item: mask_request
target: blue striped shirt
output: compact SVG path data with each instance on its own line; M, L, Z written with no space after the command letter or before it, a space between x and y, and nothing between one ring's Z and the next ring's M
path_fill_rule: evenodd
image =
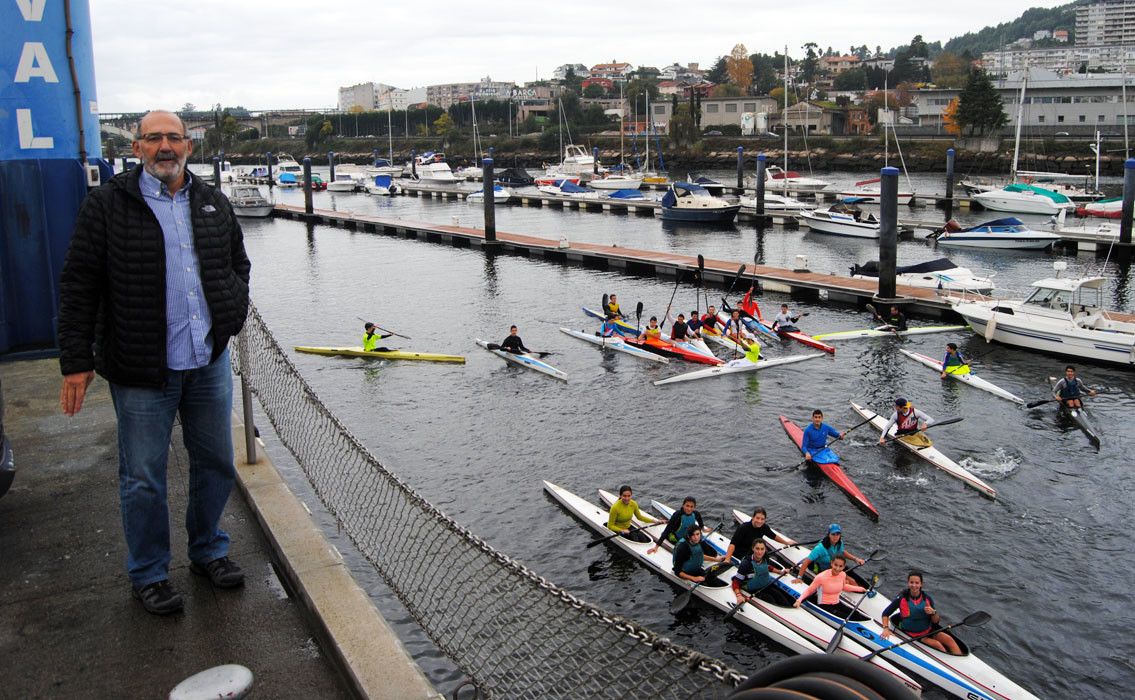
M156 217L163 231L166 268L165 288L167 368L173 370L188 370L207 366L211 360L213 341L211 331L211 317L204 295L200 276L199 261L194 247L189 189L191 175L186 171L186 181L173 197L165 185L143 169L139 182L144 199Z

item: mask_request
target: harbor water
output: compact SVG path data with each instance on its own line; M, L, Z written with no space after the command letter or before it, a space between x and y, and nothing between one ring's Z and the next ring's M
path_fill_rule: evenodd
M293 360L321 398L377 457L430 501L498 549L576 595L749 672L786 655L784 650L707 608L671 616L674 589L612 548L585 548L590 532L540 490L543 479L594 500L596 489L631 484L644 508L652 498L675 504L692 494L709 525L728 519L730 508L767 507L772 525L801 540L817 539L833 521L841 524L848 547L858 556L878 548L886 557L863 568L881 575L881 591L896 594L911 567L925 571L927 586L947 622L984 609L994 620L961 635L982 658L1041 697L1115 698L1126 693L1135 674L1135 615L1126 574L1127 527L1135 518L1135 481L1128 456L1135 448L1131 419L1135 382L1131 370L1080 362L1083 379L1100 391L1089 407L1104 444L1100 453L1049 404L1029 410L959 383L947 383L897 351L902 347L938 357L951 340L975 356L977 373L1029 401L1044 398L1065 360L991 345L969 333L842 341L835 357L674 386L656 387L650 382L694 368L675 361L663 366L604 351L560 333L558 328L595 329L579 306L598 306L603 293L617 293L625 310L642 300L646 315L664 315L674 282L284 220L245 220L246 245L253 264L252 297L282 346L361 344L362 317L413 338L384 340L392 348L467 355L465 366L294 355ZM670 227L652 217L513 206L497 208L497 230L788 267L803 253L813 271L846 274L850 265L878 258L876 243L745 224L722 228ZM884 411L899 393L935 418L964 416L964 420L931 433L940 449L998 490L993 502L894 446L880 447L871 428L858 428L838 448L847 472L879 509L882 518L873 523L817 472L793 466L801 459L777 422L782 413L802 423L816 407L840 430L859 422L849 400ZM1128 312L1133 304L1127 272L1093 257L995 251L943 251L918 239L899 243L899 265L946 256L979 274L992 272L1003 293L1024 292L1032 280L1051 275L1053 259L1065 259L1072 274L1088 271L1108 276L1107 303ZM480 209L458 201L316 192L315 207L417 221L480 226ZM770 294L757 298L767 314L783 301L808 314L800 323L810 333L868 327L873 319L853 307ZM566 384L507 364L474 344L475 337L499 342L514 323L529 348L556 353L546 359L569 374ZM673 313L720 302L721 289L698 290L688 281L678 287ZM803 346L769 341L762 352L768 359L812 351ZM900 218L941 219L941 210L900 208ZM915 181L917 191L942 190L940 178L926 176ZM275 191L276 202L302 204L302 191ZM997 217L958 212L965 224Z

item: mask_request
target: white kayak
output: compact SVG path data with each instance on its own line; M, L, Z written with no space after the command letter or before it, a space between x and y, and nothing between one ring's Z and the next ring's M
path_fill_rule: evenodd
M952 695L969 700L1037 700L1036 696L995 669L973 654L966 643L956 634L952 634L963 651L961 657L938 651L918 642L898 646L907 636L900 631L895 631L889 640L882 639L880 622L883 610L891 603L886 595L880 594L870 598L864 598L859 609L868 620L853 620L845 627L845 634L855 637L857 642L873 650L886 649L880 656L936 685ZM810 552L810 547L784 547L778 555L788 561L799 562ZM842 624L844 619L808 603L807 608L825 623L834 626ZM783 589L792 591L797 597L805 589L805 585L792 583L788 576L778 582ZM843 592L840 600L850 608L860 602L861 593ZM750 516L734 508L733 517L737 523L749 522ZM711 536L709 540L713 548L723 551L722 540ZM764 538L771 551L781 546L774 539ZM858 579L859 585L865 585L864 580Z
M967 326L961 325L943 325L939 326L926 326L910 328L904 331L888 330L889 326L881 326L871 329L866 329L836 332L813 335L812 337L817 340L844 340L877 337L907 336L956 331L964 330Z
M914 454L977 490L989 498L996 498L996 490L932 446L919 446L910 444L902 439L891 441L900 445ZM869 409L852 402L851 407L865 419L870 419L871 425L877 430L881 430L888 420ZM897 428L893 425L888 434L893 437Z
M1008 391L1003 389L989 381L977 376L971 371L967 373L946 372L948 377L960 382L988 392L1015 403L1024 404L1024 400ZM926 355L900 348L900 352L914 360L940 373L942 363Z
M560 331L571 336L596 345L628 354L638 358L655 362L668 363L669 358L628 344L622 341L621 337L604 338L603 336L567 328L561 326Z
M686 373L653 382L655 386L702 379L730 374L752 372L775 366L794 363L817 358L824 357L826 353L813 353L805 355L799 355L769 360L759 360L756 364L744 358L732 360L722 365Z
M719 332L713 333L702 330L701 334L702 338L721 346L730 351L739 354L744 354L745 350L735 341Z
M508 361L558 379L566 381L568 377L566 373L531 355L525 354L517 354L497 349L490 349L488 342L480 339L476 339L476 343L490 352Z

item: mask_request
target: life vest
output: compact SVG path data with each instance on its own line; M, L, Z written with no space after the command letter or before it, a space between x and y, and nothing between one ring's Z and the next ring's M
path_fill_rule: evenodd
M906 632L916 636L923 634L929 631L932 625L931 617L924 611L928 604L933 606L933 602L925 592L916 600L909 597L909 589L900 596L899 609L901 619L898 624L899 628Z
M707 314L702 315L701 323L702 327L707 328L711 330L715 330L720 320L714 315Z
M681 516L680 524L673 536L677 542L686 539L691 529L696 527L697 521L697 517L696 513L686 514L682 511Z
M687 539L682 539L679 544L685 543L690 553L689 558L685 560L681 566L681 571L691 575L701 575L704 567L704 553L702 549L700 541L697 545L692 544Z
M608 303L606 307L606 312L608 316L621 316L619 304L615 303Z
M767 560L760 562L753 560L751 554L738 570L734 578L738 580L748 592L754 593L768 586L771 582ZM745 568L749 569L747 573L741 573L741 568Z
M1081 397L1080 386L1080 381L1078 377L1070 381L1066 378L1061 380L1060 397L1063 399L1075 399Z
M897 432L900 434L917 432L918 428L918 418L913 406L909 406L909 413L905 414L900 410L896 411L897 415Z
M379 345L379 340L387 336L383 336L376 332L374 333L368 333L364 335L363 346L364 351L374 351Z
M647 338L660 338L661 334L661 328L648 328L644 331Z

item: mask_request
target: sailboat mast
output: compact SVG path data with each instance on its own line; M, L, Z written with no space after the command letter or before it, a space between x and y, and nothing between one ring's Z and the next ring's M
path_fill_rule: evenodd
M388 140L389 158L391 166L394 166L392 131L392 114L393 108L392 97L388 91Z
M649 151L650 121L649 104L649 96L647 91L644 91L644 115L647 121L647 124L645 140L645 154L644 156L645 170L650 172L651 166Z
M1122 76L1122 84L1121 89L1123 106L1124 128L1124 159L1130 158L1130 153L1128 135L1128 105L1126 93L1126 88L1128 80L1126 70L1124 70ZM1097 183L1097 192L1098 190L1098 181Z
M1020 142L1024 108L1024 100L1027 83L1028 71L1027 66L1022 78L1021 91L1019 97L1015 135L1014 153L1011 167L1010 178L1011 183L1016 181L1020 146Z
M473 124L472 131L473 129L474 155L474 165L478 167L481 157L481 151L479 142L476 116L475 111L475 99L472 93L470 93L470 98L471 112Z
M889 87L888 82L889 78L889 74L885 74L884 81L884 121L883 125L884 137L884 167L889 166L889 138L888 129L890 117L889 109L888 92Z
M625 171L624 147L624 119L625 105L623 91L623 83L620 81L619 85L620 89L620 101L619 105L620 121L620 164L624 166L623 170Z
M787 197L788 174L788 111L789 101L788 88L789 84L788 53L788 48L785 44L784 63L784 107L782 125L784 139L783 156L784 163L782 177L782 184L785 195Z

